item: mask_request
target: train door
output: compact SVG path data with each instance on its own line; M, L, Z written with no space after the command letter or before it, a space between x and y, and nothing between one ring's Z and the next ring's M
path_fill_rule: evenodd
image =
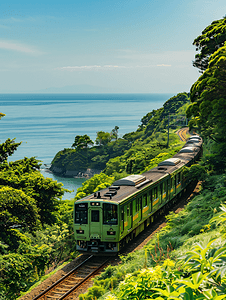
M143 217L142 211L143 207L142 202L142 195L139 199L139 204L140 216L140 220L142 220L142 215Z
M123 233L124 229L124 207L121 207L121 217L120 228L120 232Z
M128 220L128 229L132 228L133 224L133 218L132 207L132 203L131 201L128 205L127 212L128 210L128 218L127 216Z
M153 194L153 190L150 190L149 193L149 203L150 211L152 211L152 204Z
M101 208L99 207L94 207L96 208L91 208L89 211L89 225L90 235L91 237L100 238L102 235L102 229L101 212Z
M175 195L177 191L177 173L174 177L174 183Z
M158 209L159 203L158 190L156 186L153 190L152 205L153 211L156 211L157 207Z
M170 179L167 179L166 193L167 201L170 199Z
M160 193L159 197L160 199L160 203L164 202L163 201L163 183L161 183L160 186Z

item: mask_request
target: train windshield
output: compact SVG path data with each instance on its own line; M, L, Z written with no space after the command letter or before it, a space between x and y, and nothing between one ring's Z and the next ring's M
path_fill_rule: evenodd
M77 224L88 224L88 204L86 203L82 203L78 204L75 204L75 218L74 222Z
M104 203L103 206L103 224L116 225L118 224L117 209L117 205L112 204L108 204Z

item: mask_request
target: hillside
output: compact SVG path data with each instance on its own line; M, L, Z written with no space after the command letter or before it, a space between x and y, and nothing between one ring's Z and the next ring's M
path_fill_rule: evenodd
M122 138L118 138L118 130L117 126L109 133L102 131L98 131L95 146L91 144L93 143L88 136L76 136L74 144L72 145L74 149L68 148L58 152L52 162L50 170L57 174L70 177L78 175L80 173L85 173L87 169L92 169L94 173L99 173L102 169L107 175L111 175L113 172L118 173L128 173L128 174L140 172L147 166L149 161L161 152L168 152L167 145L167 131L168 117L170 117L170 145L175 144L176 140L172 130L186 124L185 110L190 102L188 93L181 93L166 101L162 108L150 112L141 119L141 123L136 131L125 134ZM88 142L91 146L89 148Z
M226 163L225 148L226 142L225 135L226 85L225 81L226 63L226 17L215 21L204 29L201 35L194 40L197 52L193 65L201 70L201 77L192 85L190 93L191 104L187 109L187 114L190 119L189 126L201 134L204 140L203 156L199 164L193 165L185 171L191 180L200 180L201 187L198 195L189 202L185 209L176 214L171 212L167 217L168 223L145 248L122 258L122 265L108 267L95 281L94 286L85 294L80 296L80 300L96 299L109 300L138 299L156 299L160 300L179 299L183 300L210 299L217 300L226 299L226 242L225 235L226 213Z
M55 268L59 262L68 257L72 259L77 256L73 235L72 213L74 201L60 201L64 191L60 184L48 178L44 178L39 171L40 165L39 161L33 157L13 162L7 162L8 157L21 145L9 139L0 145L1 161L0 188L0 225L1 229L0 238L0 267L1 271L0 288L0 296L2 300L13 300L23 294L45 275L46 270L51 267ZM99 146L83 149L68 149L67 153L79 156L91 153L98 157L101 153L112 159L105 159L105 170L100 175L96 175L85 182L82 188L78 189L76 198L87 193L92 193L95 188L99 189L109 185L118 177L124 176L125 173L136 172L141 172L146 168L150 168L160 160L173 155L180 145L179 138L174 133L176 124L182 121L175 119L170 120L170 145L167 149L167 131L164 127L168 120L167 115L173 112L175 116L181 114L182 104L189 105L189 99L187 93L182 93L168 100L168 104L162 108L151 113L142 118L142 123L136 132L128 133L125 138L112 140L103 145L99 140ZM114 167L117 160L118 169ZM148 128L149 124L153 129ZM98 162L93 161L98 166Z

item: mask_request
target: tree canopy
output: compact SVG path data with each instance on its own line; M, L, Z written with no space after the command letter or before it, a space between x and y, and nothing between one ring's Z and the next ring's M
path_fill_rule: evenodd
M226 126L225 118L226 104L226 45L216 51L210 58L209 64L207 69L199 79L195 82L191 88L191 92L190 97L192 104L189 106L187 111L188 117L193 117L190 122L190 127L194 126L198 126L205 137L210 138L215 141L219 143L226 142L226 135L225 137Z
M21 143L22 142L16 143L15 144L15 139L10 139L8 138L4 143L0 144L0 163L4 162L8 157L14 153L14 152L18 147Z
M193 62L193 66L198 67L201 71L205 71L207 69L210 56L217 50L224 45L224 43L226 39L226 17L222 18L213 22L203 30L201 35L196 38L192 44L196 46L196 50L201 52L197 54L196 53L195 59Z
M118 137L118 134L119 126L116 126L112 129L111 133L111 137L116 139L117 141Z
M97 133L96 144L102 146L100 145L104 146L108 144L111 140L111 136L109 132L99 131Z
M89 147L87 146L92 146L94 143L93 142L88 135L84 134L86 135L78 135L76 136L73 144L72 143L72 147L78 150L79 150Z

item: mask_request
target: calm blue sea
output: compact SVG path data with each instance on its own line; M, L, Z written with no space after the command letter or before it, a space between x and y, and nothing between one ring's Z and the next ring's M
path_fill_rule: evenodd
M0 141L3 142L8 138L16 138L17 142L22 141L22 144L9 160L16 160L25 157L35 156L45 164L50 164L56 153L60 150L71 147L76 135L88 134L94 142L95 140L97 131L105 131L110 132L116 125L119 126L119 136L137 129L141 119L145 115L150 111L161 107L173 94L0 94L0 112L7 114L0 121L1 130ZM65 188L74 189L74 193L64 196L72 199L78 187L82 185L83 179L68 179L57 177L42 170L43 175L54 179L63 183Z

